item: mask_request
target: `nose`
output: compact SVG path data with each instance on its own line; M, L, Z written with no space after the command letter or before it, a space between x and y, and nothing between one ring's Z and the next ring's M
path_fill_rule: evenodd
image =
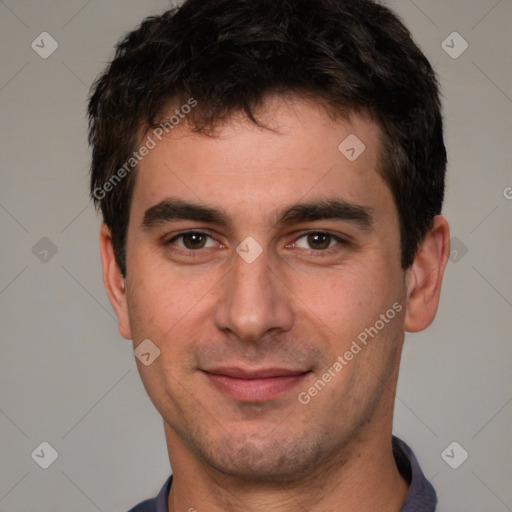
M236 334L239 339L248 343L255 343L267 334L290 330L293 323L293 307L290 291L279 276L276 264L272 269L270 260L265 251L250 264L237 254L233 255L234 260L233 267L220 284L220 295L215 312L215 321L218 329Z

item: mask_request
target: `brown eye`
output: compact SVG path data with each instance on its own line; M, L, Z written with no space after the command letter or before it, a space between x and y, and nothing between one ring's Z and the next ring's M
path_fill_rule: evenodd
M171 245L174 245L181 249L188 250L197 251L201 249L211 248L216 246L216 242L209 234L202 232L189 231L187 232L183 232L173 238L167 243Z
M308 244L312 249L317 250L327 249L330 245L332 238L331 234L320 232L312 233L307 235L307 240Z
M183 245L188 249L199 249L203 248L206 244L207 236L201 233L188 233L182 235Z
M320 255L326 255L336 251L345 248L350 245L348 241L343 238L325 231L312 231L302 235L294 241L293 246L295 248L310 251L316 251L320 257Z

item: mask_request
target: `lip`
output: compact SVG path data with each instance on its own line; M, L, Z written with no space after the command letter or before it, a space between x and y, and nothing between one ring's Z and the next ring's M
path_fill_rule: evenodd
M224 394L238 401L249 402L261 402L270 400L300 384L310 372L308 371L279 368L247 369L236 367L223 367L209 370L203 372L206 376L212 385Z

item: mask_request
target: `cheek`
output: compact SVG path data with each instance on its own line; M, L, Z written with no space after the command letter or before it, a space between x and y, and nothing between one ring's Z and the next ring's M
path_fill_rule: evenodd
M342 335L343 340L348 336L353 336L362 330L371 325L397 301L401 300L402 287L399 274L394 275L384 260L358 266L354 265L334 269L314 275L294 273L292 287L304 314L311 318L311 322L315 323L319 321L329 328L331 335Z
M173 338L184 329L188 332L192 329L196 329L198 324L198 317L209 304L209 296L222 276L218 272L204 270L200 272L197 266L195 271L182 271L178 268L171 269L169 264L155 253L134 251L127 277L127 294L131 328L135 339L149 338L162 343L169 337Z

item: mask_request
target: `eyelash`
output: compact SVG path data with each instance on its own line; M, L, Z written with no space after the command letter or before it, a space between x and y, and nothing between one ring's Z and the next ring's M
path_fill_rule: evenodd
M325 249L303 249L319 257L331 255L332 252L341 246L346 248L352 244L348 240L333 234L328 231L312 230L307 232L303 233L288 245L295 244L301 239L313 234L326 235L331 238L330 242L335 241L336 243L333 247L329 247ZM192 231L183 231L173 237L164 244L167 245L172 245L177 240L181 239L187 235L200 235L214 240L213 236L207 232L201 231ZM187 256L196 257L200 257L202 251L213 248L209 247L196 249L189 249L178 247L177 249L182 252L186 253Z

